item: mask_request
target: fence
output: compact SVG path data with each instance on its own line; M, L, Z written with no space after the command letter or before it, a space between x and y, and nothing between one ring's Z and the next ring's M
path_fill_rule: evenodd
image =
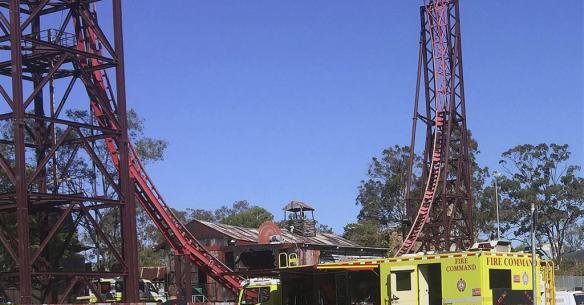
M584 286L584 276L573 276L561 275L557 275L555 278L555 282L556 290L561 291L568 291L581 290Z

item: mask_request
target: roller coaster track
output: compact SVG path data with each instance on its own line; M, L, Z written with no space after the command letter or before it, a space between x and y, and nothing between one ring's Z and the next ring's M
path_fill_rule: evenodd
M239 290L241 281L239 277L234 276L231 270L207 250L185 227L168 206L148 175L131 143L129 143L130 150L129 157L130 176L134 184L136 198L162 234L166 241L176 254L183 254L196 266L221 285L235 293ZM101 127L107 127L114 130L119 130L118 124L112 119L108 119L107 113L113 113L111 105L114 103L113 96L105 70L98 69L94 70L90 67L99 67L101 63L96 57L89 61L81 64L85 71L92 71L90 77L94 84L93 88L97 88L93 95L102 100L99 104L95 99L91 101L92 111ZM82 29L78 24L76 31L77 47L79 51L101 55L101 49L98 45L97 35L88 27ZM118 146L112 138L105 138L106 147L115 166L120 168L120 159Z
M446 111L449 104L450 88L449 83L450 73L450 66L449 53L447 41L448 14L447 10L449 0L435 0L425 5L425 10L430 23L430 35L432 47L432 63L434 67L434 78L435 106L436 112L434 118L432 156L425 187L421 203L415 219L404 241L395 256L398 256L409 253L415 250L416 243L425 225L429 222L431 209L435 200L442 171L444 164L444 158L443 154L448 143L444 143L445 135L445 127Z

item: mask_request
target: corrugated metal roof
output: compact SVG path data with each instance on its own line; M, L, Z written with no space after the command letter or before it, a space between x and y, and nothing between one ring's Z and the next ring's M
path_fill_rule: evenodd
M323 233L319 233L314 237L304 237L293 234L282 229L283 235L284 243L303 244L309 244L325 246L350 247L361 248L361 246L353 242L343 238L335 234ZM258 229L247 228L216 223L194 220L206 226L234 239L257 243L258 241Z
M292 201L286 205L283 209L285 211L290 211L295 212L304 210L305 211L314 211L315 209L310 206L306 203L299 201Z
M253 229L241 227L222 224L196 220L192 222L198 222L205 225L210 228L220 232L225 235L229 236L234 239L258 243L258 229Z

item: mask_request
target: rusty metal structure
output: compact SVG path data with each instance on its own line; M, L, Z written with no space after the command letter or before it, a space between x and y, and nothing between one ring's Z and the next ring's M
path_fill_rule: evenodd
M126 104L121 0L0 0L0 261L0 293L11 284L18 292L18 303L63 303L73 301L75 296L91 291L102 301L93 280L102 277L121 277L123 281L123 297L125 302L139 301L136 226L136 204L140 204L162 234L177 259L177 265L188 263L184 270L190 270L191 264L228 290L237 291L241 281L226 265L216 258L184 227L165 202L146 172L130 142ZM421 121L426 130L423 177L424 190L420 199L413 196L412 179L408 185L408 201L412 212L421 201L416 217L411 212L412 226L399 254L410 252L419 241L425 249L445 249L453 245L461 249L472 241L472 199L470 193L470 167L464 98L458 0L435 0L421 7L422 27L417 97L423 77L426 107L419 112L416 98L411 150L413 154L417 124ZM108 18L98 18L96 7L103 4ZM179 274L180 282L190 287L190 280ZM79 240L84 238L92 247L81 247ZM106 231L103 224L109 221L113 229ZM81 264L74 265L76 257Z
M125 94L123 52L121 25L121 5L119 0L112 1L113 42L106 38L88 1L11 0L0 2L0 23L2 62L0 62L3 136L0 163L5 180L0 198L0 209L3 217L0 239L4 251L12 258L14 267L3 271L1 275L6 282L18 282L19 303L66 301L69 293L83 285L95 291L92 278L122 276L125 280L125 294L128 300L137 300L138 276L135 213L135 204L129 170L129 148ZM68 248L74 241L78 225L84 227L89 236L95 237L95 245L114 256L116 267L108 270L66 270L60 258L68 252ZM74 118L67 110L77 107L86 110L91 106L103 110L98 119L115 122L116 126L99 124L97 120L86 121ZM100 225L99 218L107 213L120 213L120 224L117 243ZM115 144L115 151L123 166L114 167L109 156L99 152L98 147L107 140ZM91 164L96 167L95 177L79 177L80 163ZM98 79L94 71L107 69L113 71L116 85L111 85L108 78ZM56 242L58 236L68 235L63 242ZM110 92L105 96L102 88L107 88ZM93 191L89 189L91 185L98 186Z
M411 142L408 179L406 189L406 210L410 223L409 230L396 255L402 255L417 250L457 250L469 247L473 242L471 178L471 162L469 154L469 135L467 131L461 41L459 6L458 0L431 0L420 7L421 26L419 58ZM425 131L421 178L416 183L414 176L416 166L414 160L416 137L418 125ZM423 97L424 103L419 107L420 88L424 91Z
M102 1L86 0L0 0L0 86L0 170L0 254L10 259L0 264L0 285L15 285L18 292L18 303L62 303L74 300L75 296L91 290L102 301L93 281L100 277L123 277L123 297L126 302L138 302L138 273L136 227L136 201L140 204L156 225L176 255L192 263L229 290L237 291L240 282L223 263L217 260L187 231L165 203L147 174L129 140L125 90L121 0ZM81 234L93 245L79 267L72 267L70 259L81 249L73 249ZM97 17L96 6L103 4L112 20L107 23ZM102 224L108 219L114 222L113 231L105 232ZM112 258L107 266L99 265L100 258ZM82 265L89 260L92 266Z

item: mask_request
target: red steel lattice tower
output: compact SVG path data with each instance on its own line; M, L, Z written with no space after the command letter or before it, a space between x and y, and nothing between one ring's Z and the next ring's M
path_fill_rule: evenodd
M408 233L396 255L401 255L418 250L457 250L469 247L474 239L472 224L471 164L469 154L469 136L467 132L460 27L459 0L433 0L420 7L421 27L420 48L412 133L408 182L406 188L406 200L407 214L411 222ZM425 136L422 170L419 183L413 180L415 169L414 155L418 123L424 128ZM420 84L423 84L425 105L419 109Z
M0 259L9 255L10 261L0 264L0 294L4 289L3 285L17 283L20 303L42 302L47 303L64 303L90 289L100 302L104 301L93 280L102 277L122 277L124 302L138 302L137 254L135 200L139 203L160 231L175 255L183 257L228 290L238 292L241 280L226 266L212 255L184 227L166 203L147 174L128 138L124 68L121 0L102 1L94 0L13 0L0 2L0 77L1 112L0 127ZM71 252L78 234L83 234L93 242L94 265L82 270L63 260L64 253ZM111 8L113 22L105 28L114 36L111 42L97 17L96 2ZM112 232L103 232L102 216L117 214L120 224ZM105 252L112 261L107 267L96 264ZM108 73L116 77L110 81Z
M11 259L0 272L2 284L18 283L19 303L46 302L50 303L71 301L70 295L79 294L85 289L93 290L99 301L103 301L92 280L102 277L123 277L124 299L129 302L138 302L138 273L134 185L129 170L130 157L125 96L121 0L108 1L112 19L107 26L114 39L110 41L97 18L94 7L96 1L74 0L11 0L0 2L0 79L2 137L0 141L0 161L2 190L0 194L0 239L2 253ZM93 246L110 255L114 261L108 269L71 267L71 262L62 259L77 238L80 231L93 239ZM106 214L117 214L120 222L115 232L104 232L99 218ZM76 117L74 110L83 110L91 114L88 121ZM105 73L102 78L96 71L109 71L116 78L111 82ZM118 165L110 154L104 152L102 147L109 147L119 161ZM78 171L93 167L93 174L81 176Z

